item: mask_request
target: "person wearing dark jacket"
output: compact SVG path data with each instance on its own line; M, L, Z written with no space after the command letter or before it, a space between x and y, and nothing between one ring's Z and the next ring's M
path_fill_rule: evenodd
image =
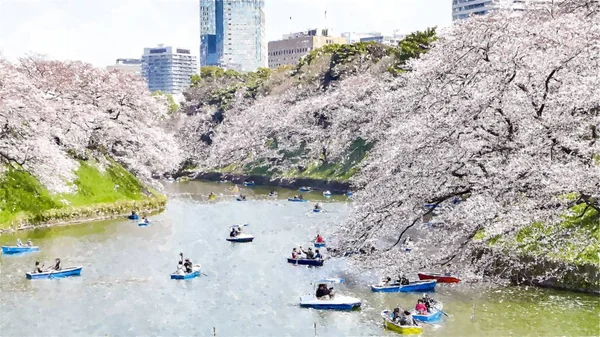
M306 259L315 259L314 253L313 252L311 248L309 246L308 251L304 251L302 252L306 255Z

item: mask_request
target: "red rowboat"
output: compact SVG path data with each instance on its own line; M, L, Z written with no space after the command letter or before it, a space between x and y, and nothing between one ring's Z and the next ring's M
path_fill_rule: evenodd
M418 276L420 280L429 280L433 279L437 280L438 283L459 283L460 279L449 274L433 273L425 272L421 272L423 273L418 273Z

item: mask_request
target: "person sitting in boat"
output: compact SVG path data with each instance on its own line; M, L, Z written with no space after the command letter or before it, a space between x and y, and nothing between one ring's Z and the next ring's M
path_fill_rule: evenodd
M301 194L300 196L299 194L298 199L303 200L303 196Z
M381 280L381 285L384 286L388 286L392 280L391 277L387 276L389 277L383 277Z
M216 197L216 196L212 191L209 195L209 199L210 197L211 199Z
M32 241L30 240L32 239L28 239L27 244L28 247L32 247L33 245Z
M304 251L302 252L306 255L306 259L315 259L314 253L310 247L309 246L308 251Z
M333 289L329 289L326 284L319 284L316 294L317 299L322 300L330 299L334 297L332 290Z
M404 310L400 309L402 308L396 307L398 308L394 308L392 315L392 322L396 323L400 323L401 320L404 319Z
M231 228L230 237L236 237L238 234L238 232L235 227L233 227Z
M405 310L403 316L401 316L400 321L400 325L403 326L415 326L417 325L415 321L410 312Z
M55 261L55 266L52 268L50 269L53 269L57 271L61 270L60 262L61 264L61 262L59 258L56 258Z
M149 224L151 222L147 219L148 218L144 216L142 219L145 224Z
M317 210L321 210L321 206L317 203L316 205L315 203L314 209Z
M427 311L430 312L432 307L435 303L436 301L430 297L429 296L429 295L425 293L422 299L420 299L426 307Z
M131 216L133 217L137 215L137 213L133 210L132 209Z
M35 262L35 267L33 273L43 273L43 270L42 269L44 265L41 265L40 267L40 262L38 261Z
M318 260L322 260L323 258L323 257L320 253L318 249L316 249L315 252L314 259Z
M425 305L423 300L421 299L419 299L415 307L415 311L419 313L420 315L424 315L427 314L428 310L427 306Z
M177 270L176 269L176 274L181 275L185 274L185 273L183 265L183 261L178 261Z
M408 279L403 275L401 275L398 280L397 282L402 285L408 285L410 283Z
M293 248L292 253L292 258L295 259L299 259L300 257L298 253L297 248Z
M16 246L18 247L22 247L23 245L20 238L18 238L17 241Z
M324 242L324 238L318 233L316 237L316 242L318 243L322 243Z
M190 259L188 258L186 258L184 263L183 265L186 273L191 273L193 271L192 267L192 263Z
M241 199L239 200L246 200L246 196L241 194L240 194L239 198Z

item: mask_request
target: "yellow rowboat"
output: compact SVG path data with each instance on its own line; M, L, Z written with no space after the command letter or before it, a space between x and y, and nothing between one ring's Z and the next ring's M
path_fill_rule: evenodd
M215 200L218 198L214 195L209 195L208 199L211 200Z
M239 193L239 187L236 185L231 188L232 191L237 193L238 191Z
M402 326L392 322L391 317L392 312L388 310L384 310L381 314L384 320L384 327L389 330L402 334L413 335L418 335L422 334L422 327L418 326L419 325L413 326Z

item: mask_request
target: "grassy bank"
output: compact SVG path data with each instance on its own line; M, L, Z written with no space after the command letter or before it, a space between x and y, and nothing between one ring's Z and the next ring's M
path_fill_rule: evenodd
M75 189L74 193L53 194L28 172L14 167L7 167L0 180L0 230L6 230L39 225L46 223L68 222L83 219L94 218L105 218L130 212L134 209L150 210L163 208L167 199L143 184L133 175L117 163L109 160L106 164L102 165L93 160L79 162L79 167L74 173L76 177L72 184Z

